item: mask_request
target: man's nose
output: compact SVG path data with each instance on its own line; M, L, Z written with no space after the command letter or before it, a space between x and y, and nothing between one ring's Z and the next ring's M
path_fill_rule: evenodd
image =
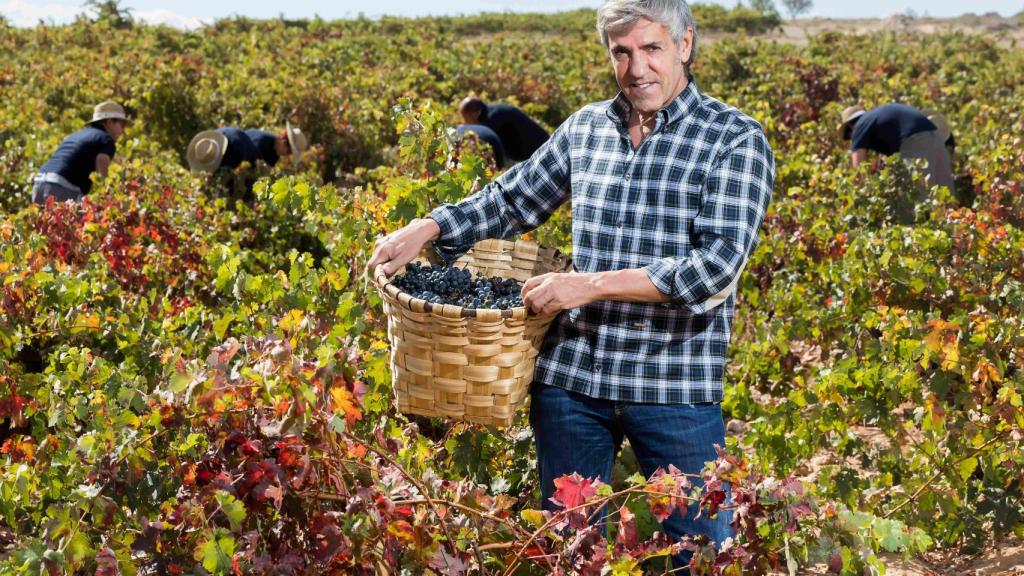
M644 74L648 71L647 57L642 50L633 53L630 58L629 63L629 72L632 77L637 79L642 78Z

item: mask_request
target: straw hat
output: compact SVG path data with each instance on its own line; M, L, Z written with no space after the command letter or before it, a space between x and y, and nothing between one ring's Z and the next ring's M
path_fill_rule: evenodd
M298 127L293 125L289 122L286 122L286 131L287 137L291 151L292 161L298 164L301 156L308 146L308 141L305 135Z
M121 105L113 101L107 100L95 106L92 118L89 123L100 121L107 119L119 119L127 121L125 110Z
M853 105L844 109L841 115L841 121L837 128L844 138L848 138L845 132L847 125L858 118L865 113L865 109L859 105Z
M951 136L951 128L944 114L934 109L927 108L920 111L937 127L941 143L944 142Z
M188 145L186 156L192 173L205 172L213 172L218 168L227 148L228 140L226 136L214 130L208 130L196 134Z

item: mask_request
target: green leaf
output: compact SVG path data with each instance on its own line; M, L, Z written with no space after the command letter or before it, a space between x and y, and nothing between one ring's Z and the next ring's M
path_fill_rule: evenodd
M222 341L224 338L230 324L236 319L235 315L230 312L226 312L213 322L214 333L218 341Z
M209 572L216 574L225 574L231 571L231 561L235 548L235 541L233 537L222 530L217 530L211 539L200 544L195 553L194 558L201 562L204 568Z
M229 493L225 491L218 491L216 498L222 510L227 517L232 531L239 531L246 516L245 505Z
M874 523L873 529L874 535L881 547L885 550L891 552L898 552L906 545L906 537L905 528L903 524L897 521L885 519L877 519Z
M964 460L959 463L958 467L961 479L965 481L973 475L978 465L978 461L976 457L971 457Z

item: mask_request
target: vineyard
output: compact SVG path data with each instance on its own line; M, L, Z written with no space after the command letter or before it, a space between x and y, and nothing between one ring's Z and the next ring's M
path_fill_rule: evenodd
M541 512L532 433L523 411L517 425L504 429L401 415L394 409L385 317L365 267L376 238L437 206L470 195L499 174L485 148L451 139L457 104L469 92L518 105L552 130L584 104L615 96L615 76L594 31L594 13L336 21L224 20L190 33L110 17L28 29L0 27L0 575L311 574L664 574L679 547L659 533L658 520L696 500L709 515L723 505L733 507L737 538L719 554L700 537L687 542L697 573L738 575L813 570L842 574L883 574L884 558L946 552L948 573L1005 538L1024 535L1024 52L993 37L955 33L819 34L800 46L757 39L779 20L753 11L696 6L700 31L738 32L700 45L693 76L701 90L747 113L764 126L778 163L774 192L757 249L739 283L724 405L729 441L705 472L703 490L673 469L644 478L626 447L610 485L573 475L558 481L559 513ZM834 127L844 106L894 101L945 111L956 135L956 193L918 188L918 168L883 157L878 170L854 169ZM218 126L281 127L287 118L300 125L312 142L301 163L256 169L255 202L236 201L231 182L189 175L183 155L193 133ZM82 126L94 104L108 98L123 103L131 120L107 178L98 180L83 205L29 205L29 182L63 137ZM569 251L572 211L567 205L529 239ZM610 511L607 531L586 521L605 503Z

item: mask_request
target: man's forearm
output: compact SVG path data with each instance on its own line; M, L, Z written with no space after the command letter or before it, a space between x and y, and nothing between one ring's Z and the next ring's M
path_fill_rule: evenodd
M651 281L644 269L623 269L625 270L594 273L590 281L596 296L595 300L610 300L630 302L640 302L661 303L670 301L669 296L661 292Z

